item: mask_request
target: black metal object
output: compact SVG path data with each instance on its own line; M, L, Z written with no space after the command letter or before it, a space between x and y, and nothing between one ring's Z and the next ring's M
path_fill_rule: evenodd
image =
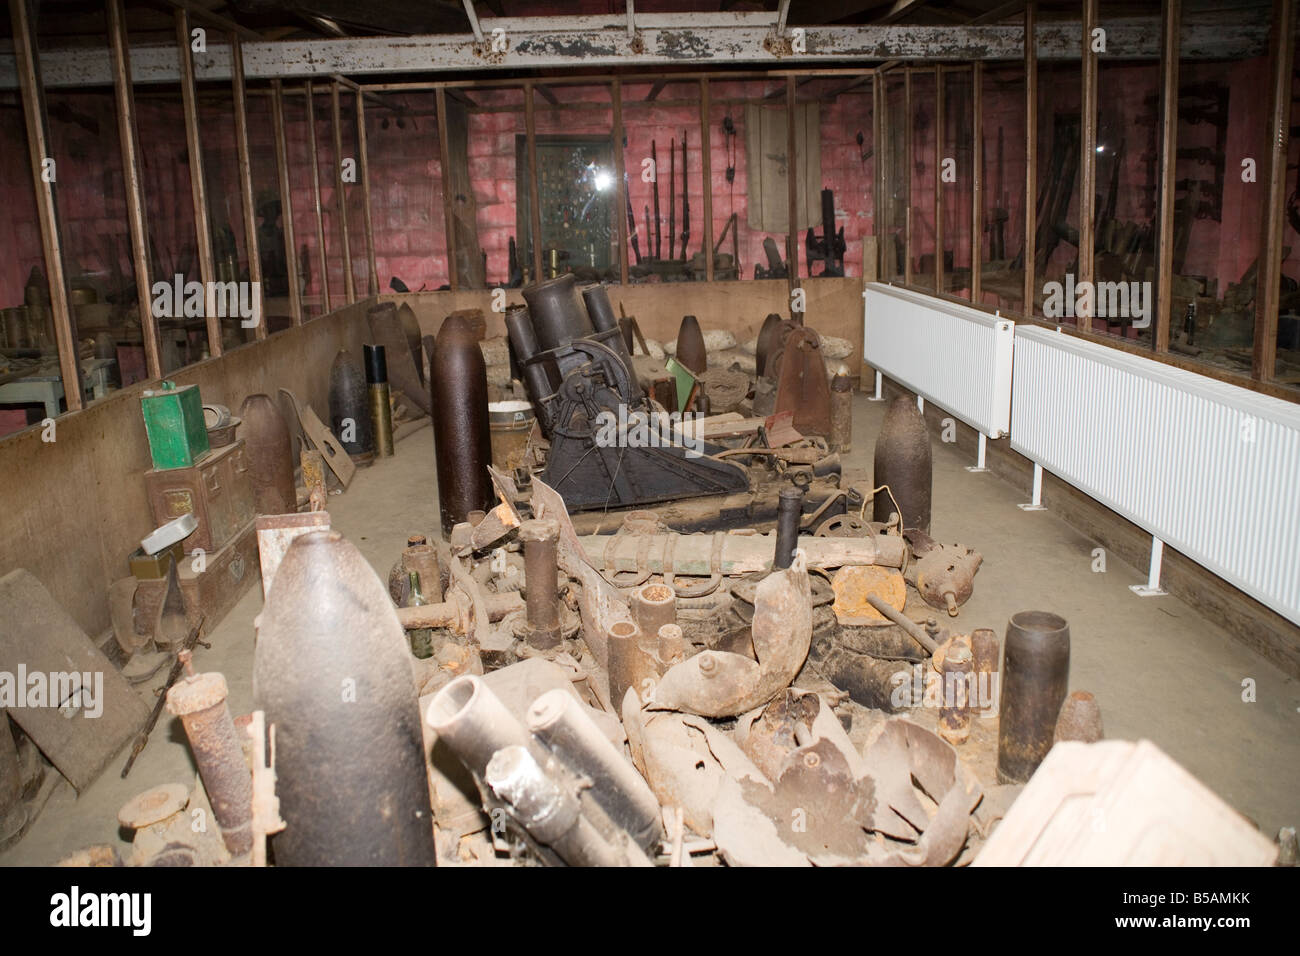
M453 315L445 320L435 340L431 361L431 389L441 525L444 536L449 536L454 525L467 519L470 512L490 509L495 498L487 468L491 460L490 433L485 362L477 340L463 319Z
M534 404L549 429L551 444L542 478L563 497L570 511L639 505L681 498L749 491L748 474L736 465L708 458L709 449L688 449L674 439L666 424L651 417L651 408L631 370L625 343L616 319L610 327L596 331L596 325L608 325L613 318L604 289L588 289L587 303L595 310L591 315L576 295L571 275L526 287L522 293L529 306L527 314L516 312L507 315L507 327ZM553 364L544 385L542 375L532 369Z
M773 563L773 570L781 570L791 567L797 546L805 492L799 488L783 488L779 494L775 548Z
M352 359L346 349L341 349L333 362L330 373L329 406L331 428L353 460L359 462L373 460L375 451L375 442L368 402L366 381L362 371Z
M1057 718L1068 691L1070 640L1068 623L1058 615L1043 611L1025 611L1013 615L1007 626L1003 664L998 745L997 778L1002 783L1021 783L1028 780L1052 746Z
M823 270L820 276L844 276L844 258L846 247L843 226L836 233L834 225L834 203L833 190L823 189L821 193L823 232L822 237L817 237L811 227L807 232L805 243L809 262L819 258L823 263Z
M788 278L788 268L781 256L779 249L775 240L770 236L763 239L763 248L768 264L765 269L761 264L756 263L754 267L754 279L769 279Z

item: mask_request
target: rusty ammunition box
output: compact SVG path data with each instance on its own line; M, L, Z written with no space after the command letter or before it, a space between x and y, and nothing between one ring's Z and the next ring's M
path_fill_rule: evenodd
M193 626L202 614L206 627L214 627L239 600L247 588L260 580L260 570L255 517L236 532L226 544L214 553L209 551L203 559L201 571L196 569L197 562L192 558L181 561L178 567L180 585L184 596L188 626Z
M162 470L154 469L145 473L145 483L154 520L160 525L186 513L192 513L197 521L197 528L184 542L189 552L200 549L210 554L222 548L256 516L252 487L247 473L248 467L244 439L239 439L233 444L213 451L202 461L191 467Z

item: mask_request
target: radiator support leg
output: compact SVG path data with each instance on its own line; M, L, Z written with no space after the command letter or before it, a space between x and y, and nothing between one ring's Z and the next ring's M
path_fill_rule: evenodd
M1017 507L1025 511L1041 511L1046 509L1041 502L1042 482L1043 468L1035 462L1033 476L1033 491L1031 503L1018 503Z
M986 466L986 450L987 436L982 432L978 432L978 445L977 464L973 466L965 466L965 470L971 473L984 473L990 470Z
M1130 590L1140 597L1153 597L1167 595L1168 592L1160 587L1160 581L1162 569L1163 548L1164 544L1162 540L1153 536L1147 585L1130 585Z
M924 404L925 400L922 396L918 394L916 398L917 407L919 412L924 416Z
M874 394L866 400L872 402L881 402L885 400L882 391L883 376L881 372L877 371L874 374L875 387Z

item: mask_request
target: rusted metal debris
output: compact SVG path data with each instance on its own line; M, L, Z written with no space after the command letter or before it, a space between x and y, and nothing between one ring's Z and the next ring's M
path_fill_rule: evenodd
M942 545L929 550L917 563L915 572L917 589L925 601L933 607L945 609L950 616L957 616L959 607L968 600L973 592L973 579L983 560L982 555L971 549L955 545Z

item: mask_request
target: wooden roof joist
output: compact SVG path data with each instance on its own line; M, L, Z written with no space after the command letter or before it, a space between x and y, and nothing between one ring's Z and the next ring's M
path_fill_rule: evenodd
M635 36L629 37L621 18L569 17L482 20L480 25L489 39L498 28L504 30L505 52L494 52L471 34L243 42L242 47L247 79L325 78L335 75L365 76L482 73L505 70L549 70L582 68L703 67L741 62L782 69L859 60L874 63L890 59L917 61L1018 60L1023 56L1023 27L1014 25L896 26L892 25L788 27L778 35L771 14L637 15ZM1267 53L1269 23L1217 16L1184 20L1180 52L1184 58L1242 58ZM78 49L41 51L41 69L47 88L112 85L111 63L107 46L101 51ZM1157 17L1106 19L1108 59L1159 60L1160 26ZM140 46L131 49L132 74L136 84L176 83L179 79L176 49L168 46ZM1034 31L1040 60L1079 59L1081 28L1078 22L1040 23ZM231 80L230 46L214 44L193 58L198 81ZM18 79L12 54L0 55L0 89L16 88ZM795 30L805 30L797 53L792 46Z

